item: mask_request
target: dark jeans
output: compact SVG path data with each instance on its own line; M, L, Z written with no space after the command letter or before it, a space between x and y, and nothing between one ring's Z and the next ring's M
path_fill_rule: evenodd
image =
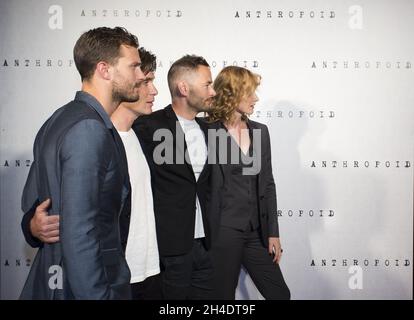
M242 264L245 267L257 288L265 299L274 300L285 300L290 299L290 292L284 280L279 265L273 262L268 250L263 245L260 238L260 229L241 231L229 227L221 226L218 238L212 249L212 253L214 264L214 290L212 296L213 299L219 299L234 300L240 272Z
M134 300L163 300L161 285L161 279L160 274L156 274L158 275L151 276L147 278L143 281L131 284L132 298Z
M161 281L163 294L164 298L173 300L177 299L181 300L188 299L208 299L212 291L212 283L213 271L210 253L205 248L201 239L195 239L193 245L192 250L186 254L177 256L160 256L161 266Z

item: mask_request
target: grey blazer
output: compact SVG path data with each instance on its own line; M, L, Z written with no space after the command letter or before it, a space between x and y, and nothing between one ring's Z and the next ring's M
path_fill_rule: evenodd
M21 299L130 299L130 274L121 245L119 221L120 216L128 216L130 189L128 171L125 153L121 139L103 108L95 98L84 92L78 92L74 100L58 110L47 120L38 133L34 145L34 160L22 194L22 210L26 213L50 196L52 202L50 214L60 214L60 242L53 244L45 244L39 248L21 295Z
M257 154L260 152L260 170L258 174L258 181L257 188L260 226L261 226L262 241L264 246L268 247L268 237L279 237L279 233L277 213L277 209L276 190L272 171L271 152L271 148L269 132L267 126L258 122L249 120L249 124L252 129L259 130L260 136L260 146L253 144L253 148ZM217 165L212 165L211 170L207 206L207 210L212 232L212 241L216 240L220 224L220 216L222 204L223 185L226 178L231 173L226 171L226 165L220 164L218 151L219 137L214 142L213 138L209 140L209 153L213 150L216 152L216 161ZM218 130L221 126L219 122L209 124L209 129Z

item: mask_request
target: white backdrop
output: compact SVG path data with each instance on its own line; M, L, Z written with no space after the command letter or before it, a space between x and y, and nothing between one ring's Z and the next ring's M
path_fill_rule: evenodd
M159 90L155 109L165 107L169 102L166 74L172 61L188 53L203 55L212 66L213 78L225 65L238 64L262 75L263 81L258 93L260 98L253 119L267 124L271 133L274 171L278 197L279 219L284 255L281 266L294 299L412 299L413 248L414 72L414 43L412 39L414 2L408 0L390 1L306 1L302 0L284 1L247 0L233 1L137 0L126 1L0 0L0 161L1 299L14 299L18 297L29 269L34 252L25 243L19 226L22 214L20 207L21 192L32 160L32 146L36 132L52 112L73 98L81 83L73 62L72 51L75 42L82 32L97 26L123 26L138 36L141 45L155 53L159 60L156 84ZM261 299L248 276L242 272L237 293L239 299Z

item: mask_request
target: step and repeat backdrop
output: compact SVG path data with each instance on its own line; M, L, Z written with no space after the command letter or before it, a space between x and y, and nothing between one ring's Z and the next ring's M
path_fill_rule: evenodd
M224 66L235 65L246 67L262 76L262 83L258 91L259 100L252 119L267 124L271 135L274 174L277 188L279 221L284 254L281 267L294 299L412 299L413 265L414 60L414 1L363 1L245 0L233 1L137 0L125 1L1 0L0 5L0 157L1 299L17 299L31 265L35 251L26 245L20 229L21 216L20 201L22 189L32 161L32 145L38 129L54 110L71 100L80 86L80 78L74 64L72 53L74 43L83 31L100 26L123 26L138 36L141 45L155 53L158 57L156 110L165 107L170 101L166 75L172 62L187 53L205 56L215 77ZM262 299L248 275L242 269L237 293L237 299Z

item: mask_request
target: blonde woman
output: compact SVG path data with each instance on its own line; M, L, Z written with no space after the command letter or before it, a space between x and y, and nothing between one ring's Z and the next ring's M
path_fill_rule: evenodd
M243 265L260 292L267 299L290 299L290 292L283 278L279 265L283 250L280 243L277 214L275 185L272 172L269 131L265 125L249 120L248 116L252 114L257 100L256 90L260 83L260 77L245 68L231 66L223 69L216 78L213 85L216 92L208 117L211 128L225 134L226 140L218 139L217 158L219 165L212 166L211 179L211 197L209 201L210 218L214 225L213 230L218 230L213 239L212 252L215 270L213 299L234 299L240 271Z

